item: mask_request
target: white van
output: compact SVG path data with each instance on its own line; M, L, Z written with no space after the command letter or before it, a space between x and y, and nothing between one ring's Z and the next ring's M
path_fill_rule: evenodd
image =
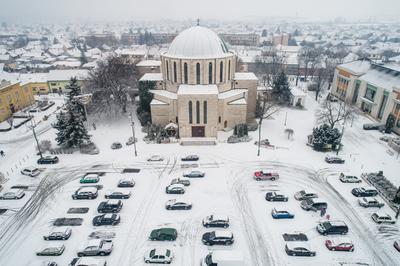
M201 260L201 266L243 266L245 265L243 257L240 253L232 251L224 250L219 250L217 251L211 252L207 255Z

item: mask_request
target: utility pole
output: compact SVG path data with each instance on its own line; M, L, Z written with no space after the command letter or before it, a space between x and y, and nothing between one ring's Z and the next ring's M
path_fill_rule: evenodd
M36 125L33 123L33 119L34 119L32 115L31 117L31 122L32 126L31 126L33 133L33 135L36 141L37 145L37 146L39 153L40 158L43 158L39 143L37 137L35 130Z
M130 115L131 123L132 131L133 141L134 147L135 157L137 157L136 141L135 134L135 125L133 119L132 112Z

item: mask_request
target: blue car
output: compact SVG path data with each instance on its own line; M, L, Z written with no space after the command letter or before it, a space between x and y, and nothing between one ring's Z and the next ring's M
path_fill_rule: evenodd
M294 214L289 213L288 211L278 210L275 208L273 208L271 212L272 217L275 219L290 219L294 218Z

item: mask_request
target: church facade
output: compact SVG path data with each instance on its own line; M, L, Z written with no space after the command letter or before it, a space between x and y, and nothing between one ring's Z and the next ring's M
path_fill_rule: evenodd
M167 52L161 54L161 73L145 74L141 80L152 80L157 82L156 89L151 91L154 97L151 103L151 116L153 124L166 125L172 122L178 125L180 138L217 137L217 131L228 127L233 128L236 124L244 123L254 120L256 107L257 87L258 80L253 73L235 73L237 57L234 52L230 51L225 43L212 31L202 26L194 26L180 33L172 42Z

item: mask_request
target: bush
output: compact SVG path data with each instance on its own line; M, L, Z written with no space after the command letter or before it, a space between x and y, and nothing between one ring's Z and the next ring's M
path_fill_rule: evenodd
M150 112L148 112L144 110L140 107L139 108L138 106L137 111L138 118L141 124L141 126L145 126L151 123L151 116Z
M330 128L328 124L324 124L320 126L313 129L313 133L311 137L312 144L314 149L319 151L323 151L328 150L332 148L335 149L340 143L341 134L337 128Z

